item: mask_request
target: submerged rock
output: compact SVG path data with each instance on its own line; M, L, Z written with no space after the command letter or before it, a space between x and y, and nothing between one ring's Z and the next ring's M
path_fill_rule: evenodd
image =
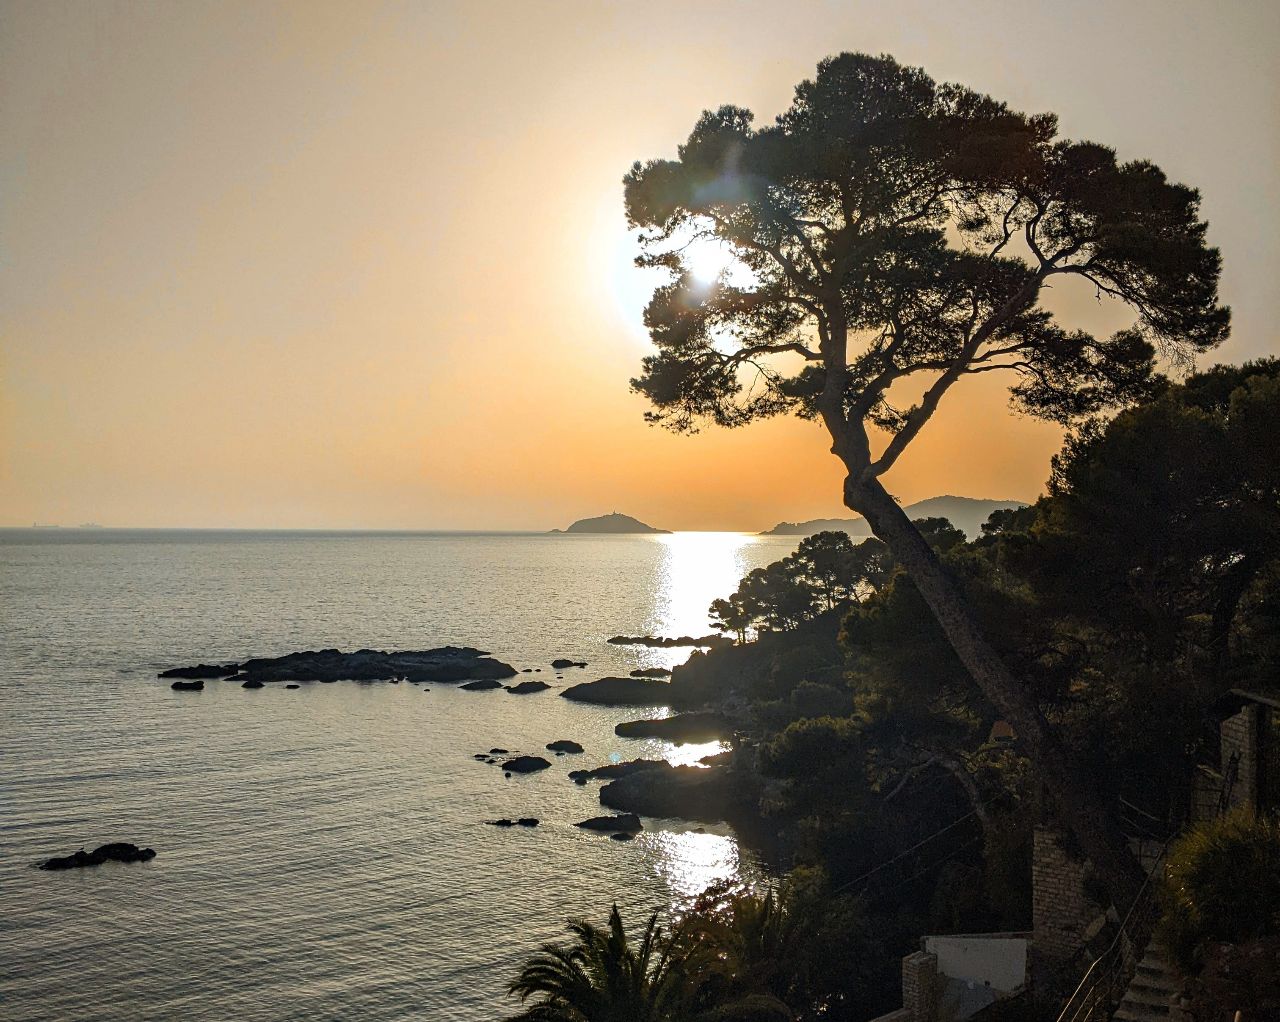
M261 680L251 679L244 681L241 686L244 689L260 689L264 687L264 684Z
M732 729L727 718L716 712L693 712L674 715L667 718L624 722L615 726L615 734L621 737L636 738L659 738L680 744L705 742L722 739L731 734Z
M212 679L226 677L237 674L240 669L239 665L232 664L223 666L202 664L196 666L175 668L161 672L157 677L166 678L197 679Z
M610 835L610 839L616 841L631 841L634 837L634 833L624 832L617 832Z
M299 689L301 687L295 683L291 683L284 686L286 689L293 690Z
M61 870L100 865L108 861L129 862L141 862L148 861L156 856L155 849L143 848L128 842L115 842L99 846L89 853L81 849L69 856L51 857L38 865L41 870Z
M571 740L557 740L546 744L545 748L553 752L578 754L584 752L583 745Z
M508 760L502 764L504 771L519 773L530 773L549 768L552 763L541 757L524 755Z
M633 670L629 672L631 677L642 678L663 678L671 675L671 670L666 668L656 668L646 668Z
M466 683L460 686L460 690L471 691L477 691L494 689L503 687L501 682L495 679L484 679Z
M550 684L540 681L525 681L512 686L506 686L508 692L512 694L522 695L536 693L551 688Z
M635 833L643 829L639 817L632 813L623 813L618 815L594 817L575 824L578 828L604 832Z
M575 661L565 658L557 658L552 661L550 666L554 669L559 670L569 668L586 668L587 663L583 661Z
M489 750L489 755L508 755L509 753L508 749L495 747Z
M525 827L537 827L540 822L538 818L519 818L516 822L517 825Z
M654 706L667 705L671 698L671 687L668 682L647 678L604 677L596 681L571 686L561 692L562 697L575 701L600 705L643 706Z
M654 648L665 648L689 646L709 648L733 644L731 639L717 633L698 637L685 636L673 637L633 636L618 635L607 639L608 643L618 645L639 645Z
M179 680L173 682L170 687L174 690L185 691L201 691L205 688L203 680L184 681Z
M515 826L515 822L509 819L504 818L492 821L487 821L489 825L506 828Z
M168 677L188 677L192 671L218 671L217 677L240 672L240 677L261 681L327 681L346 680L369 681L403 679L413 682L455 682L484 679L503 679L515 676L518 672L509 665L491 658L487 652L471 647L446 646L427 650L390 652L366 649L345 653L336 649L297 652L278 657L250 659L235 667L225 669L204 665L174 669L161 675Z

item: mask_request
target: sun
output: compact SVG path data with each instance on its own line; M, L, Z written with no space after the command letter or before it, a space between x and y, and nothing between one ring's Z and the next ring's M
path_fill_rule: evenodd
M735 261L735 256L730 246L714 238L700 237L692 240L682 249L683 260L693 277L698 283L706 285L715 282Z

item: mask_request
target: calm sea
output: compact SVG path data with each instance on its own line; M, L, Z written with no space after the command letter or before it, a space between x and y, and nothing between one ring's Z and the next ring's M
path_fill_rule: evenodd
M10 1020L491 1020L516 1010L502 991L520 960L541 941L559 938L567 915L602 916L614 900L633 916L753 866L728 829L652 820L631 844L578 830L572 823L600 812L595 785L577 787L565 777L572 768L645 755L689 763L720 748L616 739L612 726L645 713L574 705L551 691L525 697L436 686L344 683L249 691L214 680L200 693L173 692L155 673L170 666L326 647L416 649L451 643L475 645L556 685L682 661L689 651L608 646L616 633L703 634L709 601L732 590L744 572L791 552L795 538L702 533L638 536L0 530L0 1017ZM152 862L49 874L32 868L34 860L117 839L153 846L160 854ZM534 753L560 737L578 740L588 750L534 776L509 778L471 757L494 746ZM539 816L536 830L486 827L485 819ZM589 661L586 671L550 671L558 655Z

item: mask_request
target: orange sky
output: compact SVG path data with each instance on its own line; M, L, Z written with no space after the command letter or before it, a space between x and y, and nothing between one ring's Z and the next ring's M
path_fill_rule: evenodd
M93 520L108 525L384 528L548 528L616 509L668 528L748 529L840 512L840 473L817 426L790 420L678 438L646 426L627 384L647 346L640 322L645 283L630 266L619 180L634 159L671 155L703 108L734 101L771 120L822 56L847 49L889 53L1028 109L1057 111L1065 134L1108 143L1202 189L1213 242L1225 252L1224 298L1235 308L1235 334L1220 356L1231 361L1277 351L1274 317L1280 268L1280 139L1275 82L1280 79L1280 7L1272 3L685 3L115 3L0 2L0 525ZM1041 490L1058 431L1008 414L1000 386L986 380L955 396L887 480L904 501L941 493L1031 499ZM1088 295L1060 293L1053 300L1082 325L1117 325Z

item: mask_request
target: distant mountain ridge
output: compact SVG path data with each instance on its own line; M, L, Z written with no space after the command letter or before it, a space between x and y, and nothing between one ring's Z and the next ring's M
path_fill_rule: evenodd
M554 533L623 534L669 534L669 530L657 529L627 515L615 512L605 515L576 521L564 530L550 530Z
M1028 502L1013 500L995 500L943 495L922 500L903 508L911 519L934 517L945 517L956 527L962 530L971 541L981 535L981 527L995 510L1026 507ZM761 534L806 536L823 531L844 531L856 538L872 536L871 528L863 517L847 519L819 519L799 523L783 522Z

